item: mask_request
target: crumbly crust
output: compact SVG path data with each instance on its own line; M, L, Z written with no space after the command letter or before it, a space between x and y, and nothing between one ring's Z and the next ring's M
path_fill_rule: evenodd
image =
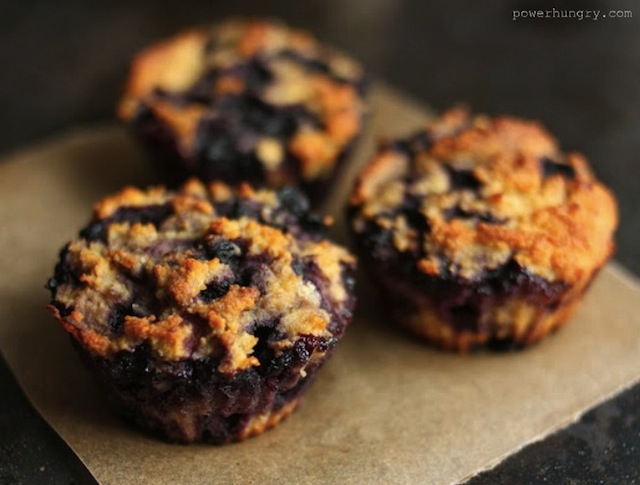
M424 130L407 140L386 143L361 175L350 200L353 228L357 234L389 232L392 236L389 250L413 254L418 272L429 276L456 277L472 280L513 260L526 270L550 282L559 281L571 285L585 280L611 256L614 246L612 235L617 224L617 212L614 197L592 174L583 156L577 153L562 154L556 142L539 123L504 117L470 116L465 109L457 108L428 123Z
M327 179L333 172L336 165L362 129L364 110L364 78L362 68L350 58L321 44L307 33L275 21L234 19L207 29L191 29L148 48L135 57L126 89L117 113L146 138L174 149L187 171L208 180L224 177L228 181L248 180L276 186Z
M307 200L292 189L256 190L245 184L234 190L222 183L203 184L192 179L175 193L160 187L143 190L130 187L97 203L90 224L62 250L54 276L47 285L52 292L51 310L66 330L92 355L109 358L144 346L156 361L212 360L220 373L231 374L264 364L254 352L258 345L267 345L276 356L293 346L298 339L314 337L328 343L341 336L353 306L353 298L347 289L356 260L347 251L323 238L322 230L331 221L309 213Z
M578 305L589 284L614 251L613 233L617 223L616 203L610 192L594 178L584 158L576 153L562 154L553 138L538 123L503 117L470 116L466 110L457 108L428 123L424 129L406 140L387 142L361 174L350 199L349 214L363 264L385 292L385 301L399 323L443 348L465 352L478 347L518 348L530 345L561 326Z

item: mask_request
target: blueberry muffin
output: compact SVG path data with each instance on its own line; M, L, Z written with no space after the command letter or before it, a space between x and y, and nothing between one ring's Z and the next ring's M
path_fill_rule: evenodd
M119 117L128 123L151 150L170 184L194 174L206 181L219 179L231 184L247 181L255 185L281 186L297 185L318 201L363 127L365 82L362 68L351 59L319 43L308 34L274 21L258 20L230 20L208 29L193 29L147 48L134 59L127 87L118 109Z
M616 203L611 193L595 178L582 154L561 152L556 141L540 124L507 117L470 116L466 110L459 107L428 123L424 129L404 140L385 143L357 180L349 204L350 222L364 266L382 288L397 322L439 346L463 352L478 347L519 348L537 341L564 323L577 306L594 276L612 255L614 244L612 236L617 224Z
M308 211L308 200L295 189L254 189L245 183L234 189L222 183L203 184L193 179L174 192L159 187L142 190L130 187L96 204L91 222L62 250L52 278L46 283L53 296L49 307L117 408L134 423L171 441L226 443L259 434L293 412L316 374L343 335L354 308L353 284L354 258L346 250L328 241L323 234L330 221Z

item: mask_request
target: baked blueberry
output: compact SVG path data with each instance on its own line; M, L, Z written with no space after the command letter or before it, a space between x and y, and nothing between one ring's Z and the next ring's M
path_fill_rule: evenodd
M274 21L258 20L230 20L208 29L193 29L147 48L134 59L127 87L118 109L119 115L148 146L170 182L180 181L192 174L208 181L219 179L234 184L242 181L275 187L297 184L317 202L362 130L365 109L364 96L367 84L361 67L348 57L321 44L308 34Z
M382 288L397 322L443 348L465 351L482 346L501 348L522 347L537 341L563 324L576 307L595 275L611 256L614 249L613 234L617 224L617 211L614 196L595 178L582 154L561 152L555 140L540 124L507 117L470 116L465 109L454 109L428 123L425 128L407 139L385 143L359 177L349 203L349 218L363 265Z
M51 311L71 337L80 354L121 413L140 426L172 441L225 443L261 433L291 413L345 331L354 310L353 281L356 260L348 251L327 240L317 226L308 227L305 197L289 188L285 198L298 200L293 211L282 205L283 196L269 189L254 189L245 183L236 188L215 181L207 186L192 179L177 191L155 188L142 190L130 187L97 203L89 225L61 251L53 276L45 286L51 291Z

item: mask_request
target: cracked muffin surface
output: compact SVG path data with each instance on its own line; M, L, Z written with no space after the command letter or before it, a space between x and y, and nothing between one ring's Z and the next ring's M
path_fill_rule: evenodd
M309 34L274 20L254 19L230 19L210 28L191 29L147 48L134 58L128 83L117 112L148 145L159 165L172 182L194 174L205 180L221 179L229 183L248 181L255 185L300 185L313 199L318 199L362 130L365 110L364 98L366 83L362 68L350 58L320 43Z
M427 123L426 127L409 138L385 143L360 176L348 204L351 224L362 258L373 277L395 297L397 320L442 347L463 350L486 344L522 346L537 340L562 324L575 307L598 269L604 265L614 250L613 233L618 222L614 196L595 178L582 154L561 152L555 139L538 123L507 117L470 116L466 110L458 107Z
M246 183L234 189L220 181L205 185L192 179L176 192L159 187L145 190L130 187L97 203L90 223L62 250L52 278L46 283L52 294L51 309L120 410L136 422L175 442L207 441L222 443L257 434L291 412L318 370L342 336L351 316L355 301L352 294L355 259L346 250L325 239L324 232L331 219L310 212L307 198L295 189L254 189Z

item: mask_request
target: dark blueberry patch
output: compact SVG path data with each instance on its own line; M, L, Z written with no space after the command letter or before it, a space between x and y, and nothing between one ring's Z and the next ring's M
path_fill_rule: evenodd
M273 117L264 127L264 134L274 137L286 139L291 137L296 132L298 125L294 116L288 110L280 110L275 112Z
M171 95L170 94L164 87L159 86L155 86L152 90L152 96L159 98L165 98Z
M319 266L315 258L311 256L309 256L302 259L303 269L302 276L304 280L312 283L316 288L320 296L320 307L332 313L336 310L334 303L329 300L329 290L330 282L327 276Z
M307 70L321 73L326 74L330 74L330 69L328 65L320 60L313 58L305 57L298 52L290 49L287 49L281 52L281 56L287 59L295 62L301 65Z
M151 308L153 306L149 304L144 303L133 303L131 307L131 315L138 317L147 317L155 313ZM150 303L152 302L147 302Z
M236 257L240 252L239 247L230 240L219 238L220 239L209 240L205 241L204 245L205 253L209 259L218 258L220 262L226 264L230 262L232 258Z
M253 152L240 154L236 162L238 175L236 181L246 180L255 183L263 179L264 170L261 162Z
M281 207L285 208L286 210L299 217L305 214L309 211L310 205L306 196L299 190L293 187L286 187L279 190L277 194Z
M300 264L301 262L302 269L301 274L306 281L311 281L318 286L318 283L325 277L316 262L314 256L307 256L302 258Z
M489 212L478 213L464 210L458 206L447 209L444 213L444 218L448 221L453 219L470 220L477 220L477 221L489 224L504 224L507 220L498 218Z
M141 132L150 136L156 134L158 122L157 118L150 106L141 101L136 110L136 112L132 122L133 127Z
M427 151L433 142L429 134L425 131L418 131L409 138L402 140L395 140L390 143L390 148L405 154L410 158L412 162L416 162L414 155L418 153Z
M558 163L546 158L541 159L541 166L542 174L544 179L557 175L560 175L566 179L571 180L575 179L576 174L574 168L568 164Z
M456 169L447 165L446 167L450 180L450 186L451 190L478 190L481 186L480 181L477 180L472 170Z
M69 250L69 244L66 244L59 253L58 262L55 267L53 277L48 280L45 287L51 291L55 297L55 290L60 286L65 284L80 285L79 277L73 269L72 269L67 261L67 257Z
M315 213L309 213L303 217L300 222L301 229L305 232L318 235L324 235L327 229L327 227L324 221L324 217L322 215Z
M318 114L311 111L302 104L298 104L292 105L280 109L283 109L291 119L295 121L296 125L307 125L314 128L321 128L323 124Z
M310 356L311 353L315 351L325 352L335 345L336 341L332 338L326 338L310 335L302 335L296 343L296 344L301 346L299 347L304 347L304 352L300 355L306 356Z
M231 285L231 281L227 280L220 281L214 282L208 284L205 289L200 292L198 296L205 302L210 302L214 300L222 297L227 294Z
M493 270L487 271L481 276L485 283L488 287L482 289L481 293L491 294L500 293L504 293L508 294L527 285L533 284L541 288L548 285L546 281L539 277L533 275L514 260L510 259L509 261Z
M351 273L353 273L352 270L348 269L350 270L343 270L343 275L342 277L343 283L347 292L351 292L355 289L356 281L355 276Z
M230 69L223 71L212 69L208 71L185 92L175 95L187 102L210 104L219 100L214 99L214 87L217 79L223 75L234 75L244 80L245 84L245 90L249 92L256 93L260 91L264 86L272 80L273 76L269 70L259 61L255 59L244 64L238 65Z
M248 414L240 413L236 413L224 418L224 423L221 427L221 432L211 432L211 437L215 440L220 440L221 435L224 440L229 440L232 436L240 431L246 424L249 418Z
M203 50L204 54L208 54L212 52L220 45L220 41L217 39L213 37L208 37L203 47Z
M199 124L196 133L195 154L200 165L199 169L202 177L209 180L220 178L226 180L230 183L236 183L243 180L252 181L260 180L263 175L263 166L251 150L253 142L249 136L244 137L236 136L220 119L202 119ZM240 144L248 146L240 150Z
M509 261L495 269L487 271L480 275L481 283L477 288L476 294L481 297L495 295L499 296L519 293L524 295L541 304L548 302L555 302L561 293L565 291L567 285L563 282L550 282L539 276L532 273L511 258Z
M327 226L325 219L322 215L310 211L310 203L306 196L296 188L290 187L278 190L279 205L276 210L271 213L269 217L265 218L261 217L259 221L277 228L286 233L290 232L303 239L318 239L324 236L326 232Z
M281 52L281 56L297 63L303 67L307 71L326 75L333 80L342 83L349 83L348 80L336 74L332 71L327 63L315 58L305 57L298 52L290 49L288 49Z
M413 209L404 209L400 211L404 216L408 224L413 228L423 233L427 233L431 230L427 219L420 211Z
M303 275L304 270L304 266L300 256L294 254L293 259L291 265L292 269L296 275L301 276Z
M257 59L254 59L245 65L244 71L245 85L248 91L256 92L260 90L273 79L273 75L267 67Z
M242 119L242 123L250 129L268 136L283 138L288 138L295 132L297 125L295 118L287 110L279 109L269 105L257 98L249 98L246 103L246 107Z
M414 171L417 159L416 155L419 153L427 152L433 143L433 139L429 133L423 130L417 132L405 139L398 139L392 140L383 145L380 149L391 149L406 155L409 159Z
M450 320L455 329L459 331L477 331L479 323L479 310L477 307L467 304L455 307L449 309Z
M275 109L257 98L252 98L247 100L243 115L242 122L251 129L260 132L264 132L274 115Z
M426 217L420 210L421 204L422 202L420 198L410 193L405 192L403 201L400 207L398 208L397 213L403 216L410 227L417 231L418 244L416 246L417 251L421 254L423 246L424 238L431 230L428 219Z
M248 199L237 199L233 207L233 214L235 218L246 217L251 218L256 220L260 220L259 214L262 207L260 203L254 200Z
M410 142L412 146L414 151L419 152L425 151L432 145L433 141L429 133L425 131L419 131L410 138Z
M238 264L236 275L236 281L238 285L248 287L253 287L259 290L262 294L266 294L266 288L264 282L264 268L270 264L270 256L266 254L260 254L254 256L245 258L239 266Z
M220 216L226 217L232 219L237 219L241 217L246 217L257 220L260 220L259 214L262 207L261 204L254 200L242 199L236 199L216 205L216 210Z
M377 224L368 221L364 233L363 244L366 249L365 253L369 252L373 258L381 262L390 262L396 255L393 245L391 231L378 226Z
M290 362L291 353L285 352L276 359L275 353L269 344L274 341L280 340L281 336L277 330L277 321L271 322L262 322L254 327L253 335L259 339L253 350L253 355L259 360L261 364L258 370L262 375L269 376L276 376L282 373L286 369Z
M220 113L229 114L236 114L245 110L246 108L246 101L247 97L242 95L234 94L229 94L220 97L217 101L216 107L217 107ZM207 121L210 122L213 120L212 118Z
M131 313L131 306L116 305L111 311L107 319L107 323L113 334L118 335L122 335L124 331L124 327L125 317Z
M318 265L314 257L308 256L301 260L302 268L301 275L305 281L312 283L317 289L321 299L320 306L331 313L335 310L335 306L328 298L329 291L328 290L330 283L327 277Z
M63 318L67 316L72 312L73 308L63 304L63 303L56 301L52 301L51 303L58 311L61 317Z
M215 81L219 74L218 70L210 70L203 75L189 90L184 93L184 99L188 102L207 104L211 103L213 99L213 89Z
M390 149L403 154L412 159L414 153L412 145L410 140L393 140L387 145L383 144L378 148L381 150Z
M267 347L265 342L265 347L258 353L254 352L259 359L262 365L257 369L260 373L268 377L272 377L279 376L287 372L287 370L291 368L293 357L292 353L288 351L284 352L280 357L275 358L272 350Z
M309 358L315 347L317 343L313 337L307 336L301 336L294 344L293 351L294 349L294 357L296 361L302 363L306 362Z
M206 338L210 336L211 328L208 319L205 318L199 315L186 312L182 312L181 316L186 325L190 325L192 330L192 334L189 339L185 341L185 347L194 352L200 344L201 338L205 337ZM208 359L216 359L221 357L222 353L222 349L219 347L214 347Z
M50 277L45 284L45 289L46 289L52 292L55 291L58 285L58 280L54 277Z
M330 68L326 63L321 61L317 59L312 59L306 58L303 62L306 68L311 71L318 72L326 74L330 73Z
M490 350L498 352L506 352L522 350L527 345L523 342L516 341L510 338L493 338L486 342L486 347Z
M208 160L214 161L218 163L233 163L237 156L237 152L233 136L224 130L224 128L217 123L212 123L202 120L199 125L197 131L195 145L195 150L198 155Z
M153 96L164 101L172 104L179 107L185 107L187 103L193 101L185 93L169 91L164 88L160 87L155 87L152 92ZM200 102L205 102L202 100L197 100Z
M169 216L173 214L173 209L171 204L166 204L162 204L139 207L121 207L107 220L110 222L127 222L131 224L137 223L146 224L152 224L158 228Z
M90 242L97 241L106 242L107 236L108 221L104 220L98 220L90 223L87 227L80 231L79 236L85 239Z
M445 210L443 214L445 220L449 221L453 219L461 219L465 220L474 218L474 214L473 214L462 209L458 206L454 206Z
M152 354L148 343L143 343L132 351L128 351L118 352L115 357L113 366L109 366L109 361L98 358L104 365L104 371L117 379L121 378L127 383L131 382L148 383L150 374L156 370L153 364L154 360L151 358Z
M353 83L354 87L356 88L357 92L360 96L365 96L369 90L372 84L372 80L369 76L365 75L359 79L356 79Z

